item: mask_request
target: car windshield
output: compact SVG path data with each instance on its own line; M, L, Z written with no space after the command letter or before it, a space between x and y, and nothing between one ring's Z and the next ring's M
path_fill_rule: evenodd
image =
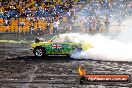
M68 36L64 36L60 35L59 36L55 36L49 41L54 42L72 42Z
M85 39L81 38L81 35L71 34L63 34L65 35L61 34L63 35L58 35L53 37L50 41L53 42L76 42L76 43L80 42L84 40Z

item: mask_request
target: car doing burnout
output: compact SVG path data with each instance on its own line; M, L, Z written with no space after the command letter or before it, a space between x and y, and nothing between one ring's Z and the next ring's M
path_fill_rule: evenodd
M81 37L81 35L75 34L61 34L54 36L51 40L47 41L39 40L41 39L36 39L36 41L35 42L31 44L31 49L32 49L35 56L40 57L44 57L50 55L71 55L75 50L82 51L82 50L85 51L93 47L92 44L91 44L87 42L82 41L80 37Z

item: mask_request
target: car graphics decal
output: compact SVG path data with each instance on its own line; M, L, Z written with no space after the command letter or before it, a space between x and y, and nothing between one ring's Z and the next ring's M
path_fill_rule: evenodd
M52 44L52 49L61 49L62 47L62 45L60 44Z
M61 43L62 44L58 43L53 43L55 44L51 43L53 44L49 44L45 46L46 52L46 54L69 54L69 53L72 49L71 45L69 44L71 43L65 43L67 44Z

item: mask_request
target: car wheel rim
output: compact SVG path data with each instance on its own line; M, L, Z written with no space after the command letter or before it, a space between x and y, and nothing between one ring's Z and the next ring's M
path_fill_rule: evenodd
M40 56L39 57L43 55L43 53L42 49L37 49L36 52L36 56Z

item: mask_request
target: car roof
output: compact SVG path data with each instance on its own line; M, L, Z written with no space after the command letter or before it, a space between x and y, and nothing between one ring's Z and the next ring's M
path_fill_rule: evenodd
M67 39L73 42L80 42L80 39L77 39L82 35L80 35L77 33L65 33L67 34L63 34L57 35L60 37L64 39L69 38Z
M64 34L59 34L60 38L61 36L66 37L66 36L69 37L75 37L76 35L76 37L80 35L77 33L66 33Z

